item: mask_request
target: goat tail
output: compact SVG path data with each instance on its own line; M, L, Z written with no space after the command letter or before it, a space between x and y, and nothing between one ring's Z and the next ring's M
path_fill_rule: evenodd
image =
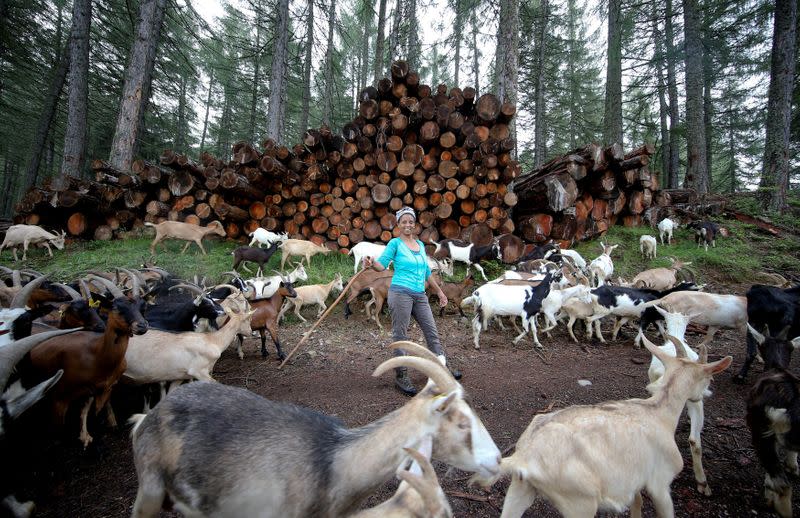
M143 421L147 414L142 413L140 414L134 414L128 419L127 423L133 426L131 432L131 437L134 437L139 427Z

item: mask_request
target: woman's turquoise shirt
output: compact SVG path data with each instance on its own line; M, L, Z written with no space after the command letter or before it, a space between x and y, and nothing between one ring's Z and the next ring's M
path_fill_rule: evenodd
M389 242L385 251L377 260L386 268L390 262L394 262L394 273L391 284L392 286L403 287L418 293L424 292L426 280L431 273L423 243L417 239L420 248L420 252L414 252L399 238L393 238Z

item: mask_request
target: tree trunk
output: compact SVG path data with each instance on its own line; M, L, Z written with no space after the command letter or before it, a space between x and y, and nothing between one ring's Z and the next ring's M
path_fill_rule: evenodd
M477 9L473 9L471 13L472 38L473 62L474 87L476 96L480 94L479 77L479 63L480 55L477 43L477 36L479 29L477 18Z
M385 24L387 0L379 0L378 27L376 41L376 47L374 61L374 82L376 85L383 76L384 72L384 54Z
M792 92L796 63L796 31L798 8L796 0L776 0L771 58L771 69L768 102L765 148L761 183L760 188L766 190L764 207L777 211L785 210L788 183Z
M201 140L200 146L200 150L203 151L205 147L205 142L207 134L209 116L210 112L211 101L212 93L214 82L214 71L215 70L211 69L208 88L208 93L205 105L205 112L202 135Z
M605 101L603 144L610 145L616 143L623 144L622 103L622 60L621 41L622 37L621 16L621 0L608 0L608 37L607 60L607 71Z
M659 99L659 117L661 141L661 153L662 181L663 185L668 186L669 176L670 140L670 136L667 121L669 108L666 99L666 88L664 74L665 65L663 45L663 37L660 31L660 25L661 18L658 11L659 4L653 2L653 38L655 50L655 61L657 80L657 87Z
M287 76L288 30L289 14L289 0L279 0L278 5L275 32L275 41L270 79L270 89L268 113L267 119L268 121L267 136L279 144L283 142L284 124L286 109L286 100L285 96Z
M545 159L545 143L546 137L544 125L545 115L544 66L546 57L549 11L549 0L541 0L541 15L539 21L539 29L537 32L537 45L538 49L536 61L535 97L534 118L534 167L537 168L543 164Z
M31 149L31 155L26 172L24 186L25 190L36 185L41 158L50 133L56 110L70 64L70 46L65 46L51 81L50 86L39 120Z
M672 0L665 0L665 24L667 79L667 87L669 102L669 116L670 120L669 129L670 138L668 178L667 188L678 189L679 159L678 134L679 120L679 106L676 73L676 53L674 45L674 34L672 20L673 15Z
M112 142L109 161L114 168L123 171L129 171L133 159L134 151L140 129L139 123L142 119L147 99L145 93L149 94L149 86L145 88L149 81L155 62L155 52L149 52L151 47L156 48L160 30L160 23L167 0L144 0L140 5L137 27L137 34L131 52L130 60L125 72L125 78L116 127Z
M253 6L256 17L256 37L253 56L253 65L254 67L252 85L251 87L252 91L249 116L248 135L251 140L255 141L256 133L256 122L258 107L260 76L261 46L261 42L262 20L265 14L263 11L262 3L259 1Z
M188 128L186 122L186 99L187 79L181 74L180 81L180 90L178 102L178 109L176 131L175 145L174 146L177 151L182 153L186 152Z
M336 0L330 0L328 16L328 36L325 60L325 75L324 77L325 83L323 99L324 106L323 117L323 124L329 127L333 127L333 104L335 99L334 92L334 76L333 71L334 65L333 61L334 39L334 30L336 22Z
M306 24L305 56L303 66L303 86L301 116L300 126L301 136L308 128L308 124L311 93L311 81L313 38L314 16L314 0L308 0L307 6L308 10Z
M89 32L91 16L91 0L74 0L70 46L68 114L63 152L63 160L60 177L54 179L53 186L54 190L63 190L67 188L67 181L66 176L80 177L84 167L87 135L88 71L89 65Z
M694 188L698 193L703 194L708 192L708 175L706 159L706 141L703 112L703 53L699 6L697 0L683 0L684 16L686 107L686 127L688 164L686 176L684 180L684 188Z
M454 46L455 50L454 63L454 83L457 87L460 84L459 79L461 59L461 41L463 36L464 16L464 9L462 4L462 0L454 0L455 18L455 23L453 29Z
M497 96L501 103L510 103L516 106L517 100L517 76L519 52L518 48L519 32L518 28L519 18L519 0L501 0L497 39L496 63L497 83Z

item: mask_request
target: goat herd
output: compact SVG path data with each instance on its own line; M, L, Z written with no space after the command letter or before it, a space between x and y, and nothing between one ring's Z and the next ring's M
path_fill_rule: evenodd
M106 412L109 426L117 424L109 398L115 385L160 385L160 403L132 417L132 449L139 484L132 516L157 516L166 501L186 516L369 517L453 516L430 459L473 473L471 481L488 487L505 475L511 479L501 516L520 517L541 494L565 516L594 516L598 510L642 514L642 490L647 492L659 516L674 516L670 485L684 465L674 437L684 406L691 420L689 442L698 492L710 495L702 460L704 404L712 376L731 366L731 356L709 363L706 347L718 329L735 329L747 343L745 363L735 379L742 383L753 360L759 358L766 367L747 395L747 419L756 453L766 474L763 490L768 504L782 517L792 516L790 475L799 476L797 453L800 446L800 381L789 369L790 354L800 343L800 287L753 285L744 296L708 293L684 278L681 260L612 284L614 246L600 242L603 252L589 263L574 251L548 245L527 248L518 238L504 236L484 248L453 240L439 241L429 263L434 272L452 274L454 260L475 268L487 282L475 289L470 273L462 282L442 282L442 288L461 314L471 306L474 347L479 350L481 332L508 316L513 327L522 319L514 344L530 334L540 349L538 324L547 335L565 318L570 337L580 344L572 329L577 319L585 322L586 338L605 342L599 321L613 315L612 340L627 321L639 320L635 345L643 343L652 356L648 373L650 397L571 407L536 416L518 439L514 453L504 458L458 383L432 352L410 341L391 344L409 353L381 363L372 374L377 377L398 367L412 368L428 377L428 385L403 406L366 426L348 429L340 420L299 406L267 400L247 390L213 382L212 371L221 354L238 336L238 356L243 359L242 339L259 330L264 358L268 331L281 359L285 358L277 333L281 317L291 308L302 321L301 307L316 304L322 314L329 295L344 288L339 273L329 283L295 287L293 283L309 279L301 262L290 273L264 277L262 270L276 250L282 249L281 271L290 256L311 257L328 249L258 229L248 247L236 248L230 282L209 288L178 280L159 267L90 273L70 284L55 283L31 270L1 269L7 280L0 288L0 383L2 387L0 433L4 458L25 448L18 416L39 401L53 423L62 427L70 407L80 408L80 440L85 447L93 440L86 423L90 413ZM379 324L392 273L368 271L354 281L344 309L362 292L372 295L365 311ZM0 476L2 507L13 516L30 516L34 504L13 497L14 470L4 467ZM667 218L658 225L660 237L643 236L640 241L643 258L656 258L658 243L669 247L676 224ZM516 269L488 282L480 260L519 257ZM375 507L360 511L364 501L395 475L403 480L393 497ZM698 245L714 246L719 228L711 222L692 223ZM383 244L360 243L351 250L357 272L363 256L380 256ZM689 323L709 328L697 352L685 343ZM198 243L207 232L181 236L171 229L159 230L154 246L166 236ZM259 265L257 276L243 279L235 270L249 261ZM663 345L653 344L644 334L653 323L663 335Z

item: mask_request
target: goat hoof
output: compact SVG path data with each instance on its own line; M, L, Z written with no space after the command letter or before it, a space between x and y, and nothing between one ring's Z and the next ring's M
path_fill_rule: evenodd
M698 492L708 497L711 496L712 492L710 488L707 483L708 482L698 482L697 487Z

